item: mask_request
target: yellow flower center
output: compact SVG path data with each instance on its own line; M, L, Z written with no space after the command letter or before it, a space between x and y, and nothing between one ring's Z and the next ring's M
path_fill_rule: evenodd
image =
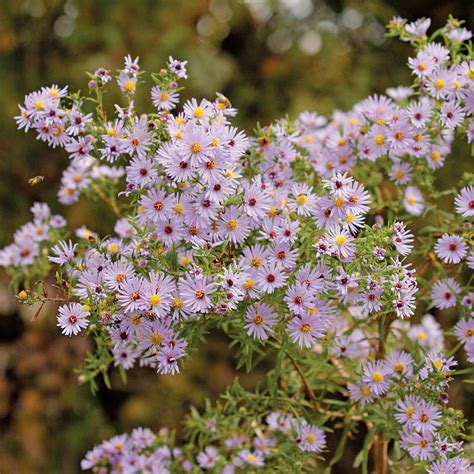
M35 103L35 109L39 111L42 110L43 110L43 101L40 101L40 100Z
M190 259L186 256L183 256L181 259L181 264L186 266L187 265L190 263Z
M346 242L346 238L342 235L338 235L335 239L336 244L339 246L341 246L345 244Z
M135 92L136 88L136 84L132 81L126 81L124 85L124 88L127 92L131 93Z
M204 115L204 109L201 107L197 107L194 111L194 117L198 119L202 119Z
M173 307L177 309L182 309L183 307L183 302L180 298L176 297L173 300Z
M340 208L341 207L344 205L345 201L343 197L337 197L334 201L335 206Z
M308 434L306 437L306 441L309 443L315 443L317 438L316 437L314 434Z
M235 219L230 219L228 223L227 224L228 229L233 231L237 229L239 225L238 221Z
M301 205L305 205L307 202L308 199L306 194L300 194L296 199L298 204Z
M413 407L408 407L405 412L407 416L411 418L413 415L415 411L415 408Z
M409 195L408 194L407 199L408 204L412 205L416 203L416 197L413 195Z
M311 325L308 323L303 323L300 327L301 332L306 333L310 332L311 330Z
M255 257L251 259L250 264L251 266L256 267L260 267L262 262L262 259L259 257Z
M253 279L249 279L245 281L243 287L247 290L253 289L255 284Z
M376 135L374 139L374 143L378 146L382 146L385 142L385 139L383 135L379 134L377 135Z
M201 145L198 143L193 143L191 146L191 152L194 154L196 154L200 152L201 150Z
M402 373L405 368L405 364L402 362L397 362L394 366L394 371L398 373Z
M161 300L161 298L158 294L154 294L150 296L149 301L152 306L156 306L156 305L160 304Z
M262 315L256 315L254 319L254 324L258 326L262 325L264 321L264 319Z
M405 178L406 172L402 169L397 169L395 173L395 176L399 179L403 178L404 176Z
M434 85L437 90L441 90L444 89L446 84L444 80L443 79L439 79L434 82Z
M118 252L119 248L117 244L115 243L111 243L107 246L107 250L109 254L114 254Z
M373 382L378 383L382 382L383 380L383 374L380 372L373 372L372 374L372 378Z
M169 98L169 94L166 92L162 92L160 96L160 101L164 102L168 100Z
M371 396L371 390L369 386L363 385L360 389L361 394L365 397L367 397Z
M152 332L151 339L153 344L160 344L163 340L163 335L160 333L154 332L153 334Z

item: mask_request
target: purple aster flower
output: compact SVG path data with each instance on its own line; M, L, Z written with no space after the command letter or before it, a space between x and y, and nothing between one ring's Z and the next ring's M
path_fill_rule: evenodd
M125 311L135 311L144 308L147 304L144 298L143 291L143 280L135 276L130 276L132 277L128 278L121 284L117 298L120 304Z
M432 288L431 297L435 306L439 309L444 309L456 306L457 302L455 297L460 294L461 289L460 285L452 278L448 278L446 279L440 280L435 283Z
M313 193L312 189L307 184L304 183L300 184L294 184L291 191L294 197L289 200L288 205L290 209L294 211L299 215L311 215L314 211L316 204L316 197Z
M157 369L158 373L163 374L175 374L180 372L178 364L178 360L183 357L184 357L185 353L184 349L177 345L169 344L162 347L157 351L156 355Z
M186 68L187 61L180 61L175 59L170 56L169 58L168 65L169 69L180 78L182 78L187 79Z
M284 271L283 267L278 263L266 263L259 268L257 274L257 279L256 283L259 290L265 293L272 293L277 288L284 286L287 279L288 278Z
M390 367L393 377L398 379L403 378L411 379L413 375L413 365L414 361L411 355L404 351L393 351L387 356L386 361L387 365Z
M201 278L193 278L187 274L185 278L180 280L179 289L180 287L180 296L182 299L184 304L193 312L205 312L212 307L212 303L210 295L216 291L215 285L210 280L208 276Z
M446 263L452 263L457 264L466 256L467 252L467 247L465 243L463 238L455 235L450 235L446 233L442 235L443 236L437 240L435 247L435 251L438 257Z
M472 317L469 319L460 319L455 326L454 333L459 340L465 344L474 342L474 318Z
M433 462L428 468L427 474L455 474L468 473L472 472L472 468L468 460L459 456L452 458L444 458L438 461Z
M413 36L420 37L424 36L429 28L431 24L431 20L432 19L429 18L425 19L419 19L413 22L406 24L404 28L406 32Z
M323 430L316 426L303 422L296 427L296 443L298 447L301 451L318 453L324 450L326 446L326 436Z
M325 237L328 243L330 252L332 252L338 256L340 260L345 260L350 258L354 255L355 251L354 237L346 230L338 226L334 226L326 232Z
M207 447L197 455L197 461L200 467L204 469L213 469L219 459L219 455L217 449L213 447Z
M58 325L62 329L62 333L69 336L78 334L82 329L88 326L88 317L90 313L83 308L79 303L74 303L61 306L58 311L59 313L57 317Z
M405 191L404 196L404 206L407 211L414 216L418 216L422 214L425 207L424 202L423 194L421 192L417 187L413 186L408 186Z
M391 370L385 361L373 361L375 362L370 362L364 367L362 381L368 385L371 389L372 393L376 396L380 396L387 392L389 388L390 384L390 380Z
M105 283L111 290L115 291L119 290L123 283L129 280L135 276L133 265L129 262L122 260L117 260L119 261L109 263L105 269L103 277Z
M290 322L288 326L288 332L292 341L302 347L310 348L318 342L316 341L324 336L325 325L321 318L307 314L300 316L295 316Z
M420 432L421 434L426 435L435 431L441 424L439 420L441 417L441 413L434 404L430 402L420 401L415 406L415 411L412 420L411 420L413 428Z
M247 331L247 334L251 336L255 339L264 340L268 339L268 334L274 332L273 330L279 315L275 312L273 307L264 303L258 303L253 307L249 308L246 315L246 323L244 327Z
M308 286L303 283L297 283L289 287L284 298L284 300L287 304L289 308L294 314L299 315L303 314L306 310L312 306L314 302L314 298L310 292Z
M408 255L413 247L414 237L410 230L406 229L405 224L400 222L395 222L393 226L394 236L392 241L397 251L402 255Z
M242 464L243 469L246 465L260 467L264 466L264 458L262 453L256 451L252 452L247 449L237 452L237 458L236 463Z
M455 199L456 212L460 214L464 217L474 217L474 186L470 186L462 189L461 190Z
M373 403L374 399L374 395L371 388L369 384L361 381L356 385L352 384L348 384L349 393L352 399L357 402L361 402L363 406L368 403Z
M420 398L412 395L408 395L402 400L397 400L395 407L395 418L401 425L406 425L411 428L415 413L415 409L422 401Z
M53 256L48 256L48 260L59 265L62 265L71 261L74 257L75 253L75 249L77 248L77 244L73 244L70 240L68 242L64 241L59 241L57 245L54 245L51 249Z
M151 222L156 223L160 221L165 221L172 217L173 208L175 204L175 199L171 196L167 196L163 190L159 189L153 189L141 198L140 203L143 208L142 216Z
M465 115L464 111L457 101L451 100L453 101L444 102L441 108L441 123L449 129L454 129L460 125L463 122Z
M219 238L224 239L228 239L231 243L236 244L243 242L250 233L250 220L242 211L238 206L229 206L220 218L219 223L220 230L218 232Z
M140 187L146 187L150 185L156 181L158 177L158 173L152 161L146 158L134 157L130 163L126 168L127 183L133 183Z
M411 181L412 177L412 170L410 164L405 162L395 161L392 166L389 175L396 184L406 184Z
M141 119L134 124L132 130L129 132L127 134L124 151L132 155L136 154L139 158L144 158L149 150L151 139L151 137L148 131L147 124L145 120Z
M166 110L168 111L176 107L176 105L179 101L179 94L175 91L160 88L159 86L154 86L151 90L151 98L154 106L159 110Z
M131 369L135 364L137 358L137 354L132 350L130 346L124 346L117 346L112 349L112 353L114 357L114 364L116 367L120 366L127 370Z
M409 428L404 428L400 437L400 446L404 449L408 451L413 458L421 461L432 460L435 458L434 452L434 443L431 434L424 435L419 433L414 432Z

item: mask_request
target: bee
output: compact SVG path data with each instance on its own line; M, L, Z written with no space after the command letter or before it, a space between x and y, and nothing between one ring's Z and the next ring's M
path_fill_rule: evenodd
M216 91L218 108L222 110L232 107L232 105L230 101L227 97L222 94Z
M43 176L36 176L32 178L31 177L28 181L28 185L29 184L32 186L36 185L40 183L44 180L45 177Z

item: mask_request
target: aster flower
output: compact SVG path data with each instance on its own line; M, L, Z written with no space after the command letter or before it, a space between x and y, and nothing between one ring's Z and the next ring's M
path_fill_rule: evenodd
M348 384L349 393L352 399L353 399L357 402L361 402L363 406L368 403L373 403L374 399L374 395L371 388L369 384L361 381L356 385L352 384Z
M456 196L455 201L456 212L460 214L464 217L474 217L474 187L470 186L468 187L462 188L458 195Z
M415 404L415 411L412 420L411 420L413 428L420 432L423 435L427 435L431 433L437 429L442 423L438 420L441 418L441 414L434 404L427 402L421 401Z
M326 446L326 436L323 430L316 426L308 424L304 422L296 426L296 432L297 436L295 441L298 447L301 451L318 453L324 450Z
M368 385L375 396L380 396L387 392L389 388L390 384L390 378L391 370L387 364L383 361L377 361L373 362L370 362L364 367L362 381Z
M446 263L452 263L456 264L460 262L466 255L467 251L467 247L465 243L463 238L455 235L450 235L446 233L442 235L443 236L437 240L435 247L435 251L438 257Z
M413 367L414 361L410 354L404 351L393 351L387 356L386 361L387 365L389 366L392 372L392 376L395 378L405 378L410 379L413 375Z
M290 322L288 326L288 332L292 341L302 347L310 348L318 342L316 341L324 336L324 329L325 329L323 321L319 318L306 314L300 316L295 316Z
M287 279L287 276L282 266L278 263L266 263L258 268L256 284L259 290L265 293L273 293L275 289L284 286Z
M146 302L144 298L143 291L143 281L140 277L132 276L122 282L118 293L117 298L120 304L125 311L135 311L145 307L146 306Z
M425 207L424 202L423 194L421 192L417 187L413 186L408 186L405 191L404 196L404 206L407 211L411 214L417 216L421 215Z
M469 319L460 319L456 324L454 331L454 333L459 340L465 344L474 342L474 316Z
M209 277L199 278L193 278L189 275L186 275L186 277L180 280L179 286L180 296L182 299L184 304L189 307L192 312L205 312L213 305L210 297L216 290L214 283L210 281Z
M220 229L218 234L221 239L228 239L231 243L236 244L243 242L250 232L250 225L249 218L243 214L241 209L236 206L231 206L220 216L219 225Z
M258 303L253 307L249 308L246 315L246 323L244 327L247 331L248 335L260 340L266 340L269 333L274 333L273 328L275 325L278 318L278 315L271 306L264 303Z
M339 226L335 226L327 231L325 237L328 243L330 252L334 252L340 259L344 260L354 256L355 250L354 237L350 233Z
M429 433L425 435L412 431L408 428L406 428L401 432L400 445L403 449L406 449L413 458L423 461L435 459L434 450L434 445L432 437Z
M51 249L53 256L48 256L48 260L59 265L63 265L71 261L74 257L76 248L77 248L77 244L73 244L70 240L68 242L64 241L59 241L57 245L54 245Z
M203 451L199 453L197 457L197 461L200 467L204 469L212 469L215 465L219 458L219 455L217 449L213 447L206 447Z
M440 309L446 309L457 305L456 296L460 294L461 289L460 285L452 278L448 278L446 279L440 280L435 283L432 288L431 297L435 306Z
M151 96L153 104L157 109L162 110L166 110L168 111L176 107L176 105L179 101L179 95L176 91L168 90L163 89L158 86L154 86L151 90Z
M120 366L127 370L131 369L135 364L137 358L137 354L133 351L131 347L127 346L117 346L112 349L112 353L114 357L114 364L116 367Z
M58 311L57 321L58 321L57 325L62 329L62 333L69 336L78 334L83 329L87 327L89 323L88 319L89 311L84 309L83 306L78 303L74 303L61 306Z

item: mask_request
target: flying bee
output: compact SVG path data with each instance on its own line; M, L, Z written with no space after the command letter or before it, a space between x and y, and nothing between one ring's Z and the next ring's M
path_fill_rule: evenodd
M230 101L227 97L222 94L218 92L216 92L217 100L217 105L220 110L222 110L227 109L232 107L232 105Z
M34 186L40 183L44 180L45 177L43 176L36 176L34 177L29 179L28 182L31 186Z

